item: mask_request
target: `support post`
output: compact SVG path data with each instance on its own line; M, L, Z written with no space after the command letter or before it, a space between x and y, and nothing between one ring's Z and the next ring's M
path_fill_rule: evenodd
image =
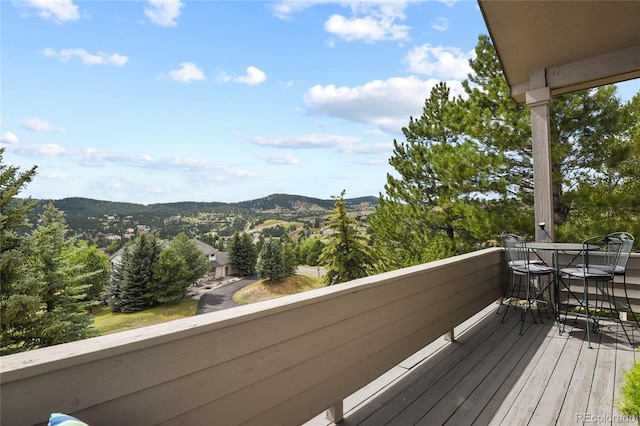
M343 406L343 401L341 400L336 403L326 411L326 418L330 421L334 423L339 423L344 419Z
M448 331L444 336L445 341L451 342L455 341L454 329L452 329Z
M550 116L550 109L552 101L551 90L546 85L546 70L542 69L530 72L529 89L526 93L526 102L531 111L532 145L534 184L534 200L536 241L555 241L554 228L551 147ZM540 223L544 223L544 232L540 232Z

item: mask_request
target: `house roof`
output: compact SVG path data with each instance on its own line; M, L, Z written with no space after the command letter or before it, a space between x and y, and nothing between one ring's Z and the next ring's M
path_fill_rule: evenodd
M210 263L214 267L219 266L223 266L227 265L231 263L229 255L227 252L223 252L217 251L215 260Z
M207 256L214 255L215 255L217 251L210 245L201 241L197 239L192 239L191 241L195 242L197 246L197 247L201 252Z
M554 95L640 77L640 1L607 0L583 1L557 0L552 1L530 0L478 0L479 5L511 91L512 98L519 103L525 102L525 94L530 88L530 75L531 71L546 70L546 85Z

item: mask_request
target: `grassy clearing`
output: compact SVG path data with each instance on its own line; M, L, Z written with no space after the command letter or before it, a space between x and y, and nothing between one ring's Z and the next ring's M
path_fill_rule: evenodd
M296 275L277 282L266 281L264 280L258 281L240 290L233 295L233 300L237 303L244 304L248 304L302 292L322 287L324 287L324 283L317 277L312 275Z
M198 302L198 300L190 299L184 299L174 304L159 306L154 308L139 312L127 314L119 313L112 313L108 307L99 307L94 313L94 321L93 325L101 335L142 327L195 315Z

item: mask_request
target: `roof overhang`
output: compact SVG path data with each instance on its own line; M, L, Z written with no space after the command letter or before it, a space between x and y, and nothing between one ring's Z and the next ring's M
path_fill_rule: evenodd
M540 88L530 85L530 73L543 71L546 78L546 87L550 88L553 95L624 81L640 77L640 1L605 0L581 1L557 0L478 0L479 5L510 89L511 96L517 103L524 103L526 91Z

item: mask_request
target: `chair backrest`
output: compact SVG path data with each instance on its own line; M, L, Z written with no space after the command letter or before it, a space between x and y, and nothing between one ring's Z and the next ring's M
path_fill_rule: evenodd
M527 266L530 257L528 249L527 249L525 240L520 235L504 233L502 237L503 246L505 249L510 266L511 265Z
M619 239L622 243L620 254L617 261L616 266L618 270L624 272L628 263L629 258L634 244L634 237L630 234L626 232L617 232L613 233L609 233L609 237Z
M596 268L608 273L615 274L618 264L623 246L623 240L618 236L613 236L611 234L587 238L583 243L583 248L584 264L587 268L592 267ZM605 265L605 269L600 267Z

